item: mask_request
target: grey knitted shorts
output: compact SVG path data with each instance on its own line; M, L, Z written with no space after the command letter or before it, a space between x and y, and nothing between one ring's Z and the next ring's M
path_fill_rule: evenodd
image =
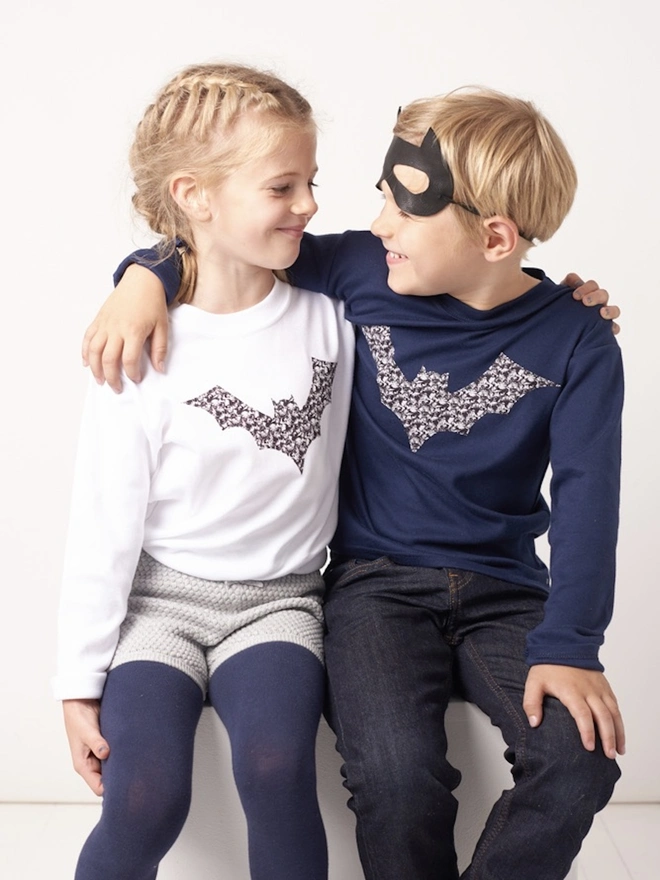
M205 694L210 676L225 660L248 647L266 642L281 641L297 644L309 650L323 662L323 633L322 610L323 579L319 573L286 576L275 580L238 582L212 581L190 576L164 566L142 551L128 601L128 610L121 627L119 641L110 669L131 661L142 660L161 662L186 673L197 683Z

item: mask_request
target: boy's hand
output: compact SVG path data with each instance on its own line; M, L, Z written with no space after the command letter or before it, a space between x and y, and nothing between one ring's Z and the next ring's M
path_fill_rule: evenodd
M577 725L584 747L591 752L595 749L595 731L598 730L604 752L608 758L614 759L617 753L625 754L625 734L623 722L616 698L606 678L601 672L559 665L539 664L531 667L527 678L523 702L523 708L532 727L537 727L542 721L544 695L556 697L569 711Z
M101 735L99 724L100 701L92 699L63 700L63 707L65 726L75 770L81 776L96 795L100 795L104 792L101 777L101 761L107 758L110 750L107 742Z
M620 327L613 319L620 317L620 309L614 305L607 305L609 299L609 295L607 291L600 288L597 282L592 280L585 282L575 273L569 273L561 283L574 288L573 294L574 298L581 301L588 306L603 304L600 313L603 318L607 320L613 320L612 330L615 335L619 333Z
M163 286L155 274L140 265L132 264L126 271L120 283L104 303L96 317L85 333L82 350L83 365L90 367L97 382L102 385L105 380L117 394L122 390L121 374L122 364L128 378L140 382L140 364L143 347L147 339L151 338L150 359L155 369L162 372L167 351L168 337L168 319L167 306Z

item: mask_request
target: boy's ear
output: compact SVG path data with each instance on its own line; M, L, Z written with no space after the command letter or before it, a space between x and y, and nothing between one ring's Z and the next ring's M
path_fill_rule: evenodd
M190 175L182 175L171 180L169 185L170 195L181 209L189 218L202 222L210 218L210 212L205 191L194 177Z
M511 219L498 215L483 220L484 232L484 255L487 261L496 262L509 256L515 251L521 239L516 225Z

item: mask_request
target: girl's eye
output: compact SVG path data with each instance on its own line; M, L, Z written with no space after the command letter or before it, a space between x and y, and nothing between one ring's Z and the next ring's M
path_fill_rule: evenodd
M284 184L270 187L271 192L279 196L284 195L291 192L294 188L293 184L287 183L289 184ZM317 187L317 184L312 180L307 183L309 188Z

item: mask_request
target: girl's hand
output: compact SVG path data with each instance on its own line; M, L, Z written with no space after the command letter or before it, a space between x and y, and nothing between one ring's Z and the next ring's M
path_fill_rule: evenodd
M592 280L585 282L575 273L570 273L561 283L574 288L573 297L587 306L602 305L600 312L601 316L607 320L613 320L612 330L615 335L619 333L621 327L613 319L620 317L620 309L615 305L608 305L609 295L607 291L600 288L597 282Z
M63 709L65 726L75 770L81 776L96 795L100 795L104 792L101 777L101 761L107 758L110 750L107 742L101 735L99 721L100 701L92 699L63 700Z

